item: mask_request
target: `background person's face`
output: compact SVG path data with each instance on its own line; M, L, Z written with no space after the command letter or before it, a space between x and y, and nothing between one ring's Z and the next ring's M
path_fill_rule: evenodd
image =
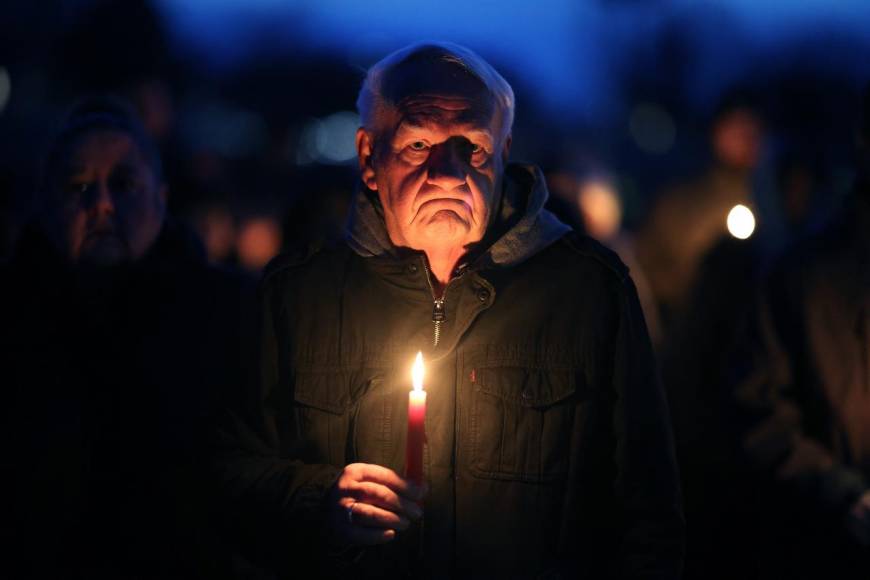
M749 109L737 109L726 114L715 122L712 136L714 152L720 162L730 168L746 171L751 171L757 166L760 160L763 135L762 121Z
M491 216L504 165L506 146L500 135L499 119L491 99L479 97L419 95L403 99L399 104L394 125L380 133L373 145L369 171L363 170L363 179L370 189L377 190L384 209L386 227L394 245L417 249L456 248L479 241L484 235ZM372 136L361 129L357 141L372 143ZM361 158L365 156L363 144Z
M74 263L91 263L97 265L110 265L141 258L153 244L162 226L165 213L165 191L146 162L134 140L128 135L120 131L99 129L87 132L75 139L68 147L65 162L52 182L52 234L63 253Z

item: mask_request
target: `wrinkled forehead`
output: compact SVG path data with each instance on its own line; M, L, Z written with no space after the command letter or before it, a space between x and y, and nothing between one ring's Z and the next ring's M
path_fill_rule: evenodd
M398 120L401 125L422 127L442 125L456 125L483 128L490 128L495 109L492 99L472 99L460 96L432 94L410 95L397 104Z
M393 107L403 119L420 124L444 121L487 125L493 120L496 109L495 99L485 84L460 63L441 59L420 57L410 59L393 68L383 80L381 90L384 101Z

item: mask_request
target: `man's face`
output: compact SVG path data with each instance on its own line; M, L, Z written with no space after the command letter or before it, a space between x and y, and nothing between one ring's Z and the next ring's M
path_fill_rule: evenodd
M443 95L412 95L400 101L390 119L376 136L360 128L357 138L363 180L370 189L377 191L384 209L386 226L392 242L397 246L430 250L460 248L482 239L492 216L510 140L501 136L500 116L490 96L452 95L445 91Z
M165 190L158 181L134 140L124 132L108 129L95 129L78 136L67 147L63 162L50 183L50 232L60 250L74 263L87 263L104 266L141 258L152 245L160 231L165 213Z

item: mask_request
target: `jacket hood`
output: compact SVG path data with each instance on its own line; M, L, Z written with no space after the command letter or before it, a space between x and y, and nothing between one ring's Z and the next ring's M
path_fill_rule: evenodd
M533 256L559 239L572 229L543 207L549 195L541 169L531 165L508 164L504 173L502 198L498 209L498 216L482 241L469 251L477 268L514 266ZM381 205L376 193L362 186L357 193L352 207L347 234L347 244L361 257L399 256L399 249L392 244L386 229Z

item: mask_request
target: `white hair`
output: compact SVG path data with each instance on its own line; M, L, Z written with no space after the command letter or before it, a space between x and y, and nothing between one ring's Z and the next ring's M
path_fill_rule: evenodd
M372 66L368 71L356 102L363 127L372 131L376 129L375 125L381 111L390 105L394 105L383 91L384 80L401 65L414 57L423 56L431 57L432 61L446 63L460 67L467 74L482 83L497 105L501 114L502 138L510 133L514 121L515 99L511 86L493 67L477 54L462 46L447 42L425 42L413 44L393 52Z

